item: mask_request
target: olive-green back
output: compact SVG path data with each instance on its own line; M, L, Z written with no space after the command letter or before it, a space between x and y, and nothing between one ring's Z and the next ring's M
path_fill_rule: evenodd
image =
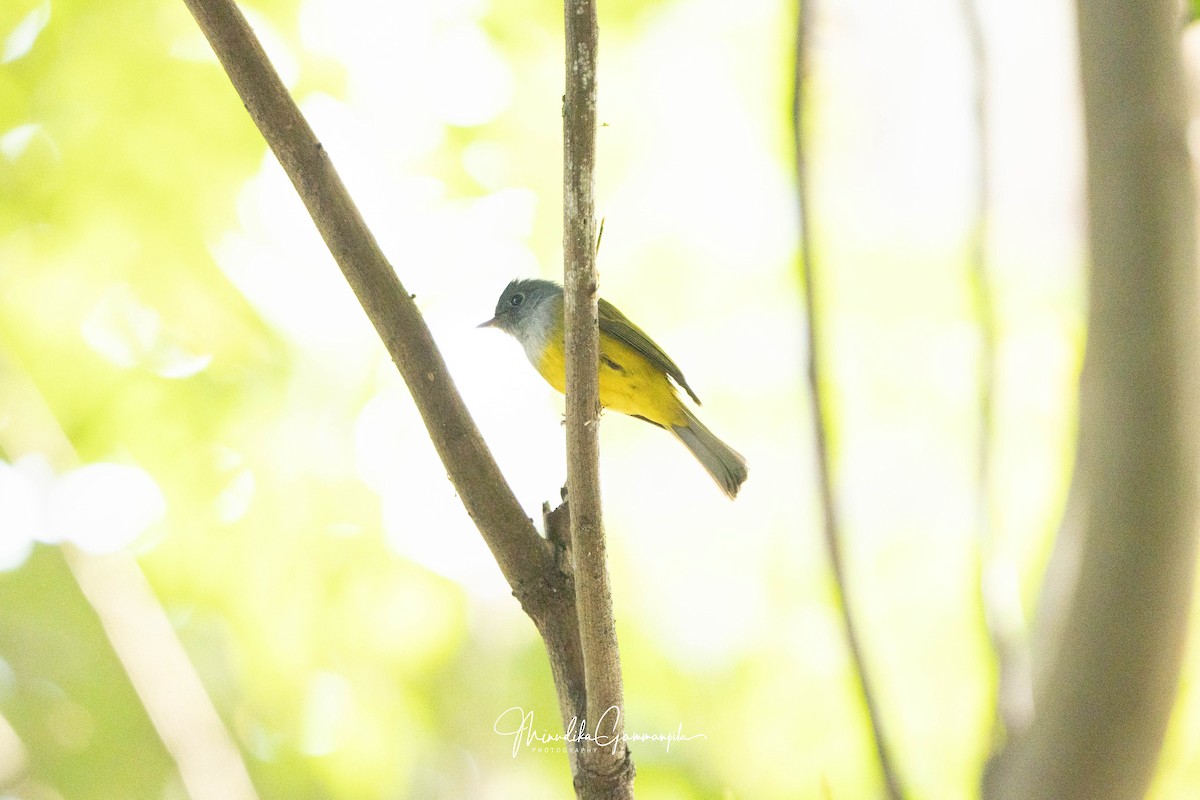
M700 400L688 384L680 368L652 339L609 302L601 298L598 305L600 331L616 338L648 358L654 366L658 367L677 383L699 405Z

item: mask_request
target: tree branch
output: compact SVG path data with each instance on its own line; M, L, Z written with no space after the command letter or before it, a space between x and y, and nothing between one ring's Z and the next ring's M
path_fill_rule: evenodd
M566 419L568 500L570 508L572 550L586 688L587 723L598 745L582 747L576 787L581 798L632 798L633 764L623 739L624 713L622 677L609 582L599 486L598 313L598 284L595 261L594 170L596 134L596 87L598 30L595 0L564 0L566 81L563 119L565 343L566 349Z
M995 694L997 715L992 737L993 759L1001 757L1005 735L1015 734L1029 724L1032 713L1032 686L1027 634L1015 564L1000 552L994 527L992 480L992 456L996 430L995 404L997 373L998 316L989 273L987 241L990 211L990 167L991 151L988 110L989 73L986 42L979 0L959 0L973 73L972 99L976 130L976 156L974 164L974 219L969 233L967 283L979 330L979 422L976 470L977 501L976 520L976 574L983 621L993 652L997 674ZM987 766L988 775L997 767L994 762Z
M522 510L471 419L423 319L369 231L319 141L288 94L239 10L230 0L185 0L252 118L292 182L330 250L403 377L449 477L518 600L533 621L545 643L555 681L564 728L584 715L584 675L573 584L569 572L560 565L553 546L540 537Z
M809 355L807 375L813 405L812 420L820 501L823 514L823 535L825 547L834 576L835 601L841 613L849 651L867 712L873 742L887 794L891 800L901 800L904 794L884 738L881 713L867 670L856 621L848 604L848 580L840 543L840 522L835 499L824 412L822 330L817 299L816 254L812 240L811 213L804 111L810 48L808 37L816 13L812 0L801 0L798 19L795 52L795 80L793 90L793 120L794 151L801 234L801 266L805 282L805 302Z
M1064 525L1047 575L1040 616L1055 638L1047 641L1045 680L1035 684L1035 714L1028 732L1010 745L1011 754L988 797L998 799L1038 797L1098 800L1143 797L1150 780L1173 702L1181 658L1195 562L1197 419L1196 395L1197 287L1194 259L1194 202L1188 154L1178 6L1173 0L1082 0L1078 6L1086 140L1091 271L1086 357L1081 382L1077 464ZM1055 596L1066 599L1061 610L1046 602ZM1078 522L1078 539L1067 538L1073 522Z
M134 557L124 553L93 555L65 541L58 546L64 564L91 608L153 727L176 766L182 784L190 800L257 800L257 795L241 753L205 689L168 616ZM0 450L11 462L35 453L47 459L56 472L63 473L80 465L78 455L35 383L15 365L0 356L0 407L22 424L0 427Z
M547 554L532 525L518 504L468 413L418 309L376 243L323 148L272 67L237 7L229 0L184 0L211 44L245 106L299 194L318 229L402 375L452 481L512 586L538 580L546 570Z

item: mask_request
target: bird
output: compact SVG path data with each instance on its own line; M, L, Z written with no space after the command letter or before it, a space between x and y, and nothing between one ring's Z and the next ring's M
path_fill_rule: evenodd
M671 432L690 451L728 497L733 500L749 474L745 458L710 431L678 395L681 388L698 406L701 402L676 364L650 337L607 300L599 298L599 401L602 407L638 418ZM530 363L553 388L565 393L564 295L561 285L545 279L517 279L508 284L498 299L493 318L480 324L479 328L496 328L514 337L522 346Z

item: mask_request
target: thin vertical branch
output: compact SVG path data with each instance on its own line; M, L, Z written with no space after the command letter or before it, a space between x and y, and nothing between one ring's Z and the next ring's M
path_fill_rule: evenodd
M564 232L567 479L574 575L586 690L586 728L597 739L581 748L576 788L582 798L632 798L633 765L623 738L624 720L623 686L609 580L599 487L598 310L598 282L595 263L596 223L594 212L594 175L596 132L598 22L594 0L565 0L565 104L563 116Z
M999 326L989 270L987 242L990 212L991 152L988 109L989 77L986 41L979 0L960 0L972 73L972 102L976 136L972 193L973 218L970 223L967 259L967 284L979 334L978 385L979 394L976 475L976 541L977 583L983 618L997 668L996 703L997 717L992 746L998 748L1006 732L1014 732L1028 724L1032 711L1031 676L1019 585L1011 559L1000 557L996 540L992 470L996 426L995 407Z
M823 411L826 404L823 389L823 347L816 277L817 258L812 235L811 197L809 180L804 116L812 24L816 16L813 0L800 0L795 51L795 77L792 114L795 164L799 205L801 264L805 281L805 301L809 354L807 375L813 406L813 431L819 492L823 516L823 539L835 580L835 600L841 613L849 651L870 723L870 731L888 798L901 800L904 794L885 740L878 702L869 677L856 621L848 604L847 575L840 543L841 532L837 506L834 497L832 467L827 438L826 420Z

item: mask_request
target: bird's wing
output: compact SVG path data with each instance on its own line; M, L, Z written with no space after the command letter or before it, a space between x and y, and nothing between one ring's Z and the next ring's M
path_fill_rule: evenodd
M668 375L699 405L700 400L688 384L680 368L657 344L613 305L602 298L599 301L599 324L601 331L616 338L648 358L654 366L658 367Z

